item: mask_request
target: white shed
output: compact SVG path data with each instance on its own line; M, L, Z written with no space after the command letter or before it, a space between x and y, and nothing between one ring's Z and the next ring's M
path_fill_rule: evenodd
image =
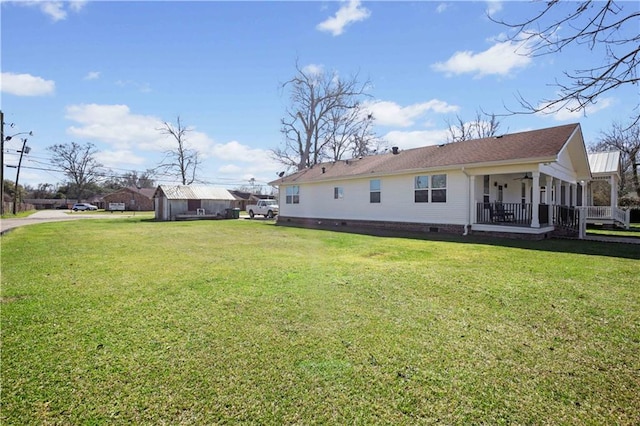
M171 220L175 220L179 216L220 216L225 217L227 209L234 207L236 199L229 191L223 188L203 185L179 185L175 186L169 185L159 185L154 194L155 204L155 219L164 221Z

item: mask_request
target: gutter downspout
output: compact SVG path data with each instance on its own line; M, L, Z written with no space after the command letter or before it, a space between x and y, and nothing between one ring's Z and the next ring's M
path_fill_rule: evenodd
M467 222L464 226L464 231L463 236L465 236L469 235L469 230L471 225L470 220L471 222L470 212L471 206L471 202L470 198L471 194L470 175L468 174L463 166L461 169L462 173L464 173L467 178L467 198L469 205L467 209L467 218L466 222Z

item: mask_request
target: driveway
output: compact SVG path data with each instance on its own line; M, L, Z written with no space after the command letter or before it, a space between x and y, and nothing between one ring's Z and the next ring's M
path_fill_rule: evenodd
M0 219L0 234L3 234L16 227L40 223L60 221L67 221L83 219L125 218L132 217L135 213L117 213L95 214L84 214L81 212L71 212L68 210L41 210L27 217L11 219Z

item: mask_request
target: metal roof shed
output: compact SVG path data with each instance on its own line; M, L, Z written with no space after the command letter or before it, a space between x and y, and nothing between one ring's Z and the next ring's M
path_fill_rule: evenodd
M234 207L236 199L229 191L223 188L203 185L159 185L154 194L155 204L155 216L156 220L175 220L178 215L204 215L208 216L225 215L226 209Z

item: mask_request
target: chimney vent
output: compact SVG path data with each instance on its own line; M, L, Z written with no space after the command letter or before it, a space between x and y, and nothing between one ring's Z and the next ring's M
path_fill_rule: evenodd
M395 146L393 148L392 146L392 151L393 155L395 155L399 154L399 147Z

